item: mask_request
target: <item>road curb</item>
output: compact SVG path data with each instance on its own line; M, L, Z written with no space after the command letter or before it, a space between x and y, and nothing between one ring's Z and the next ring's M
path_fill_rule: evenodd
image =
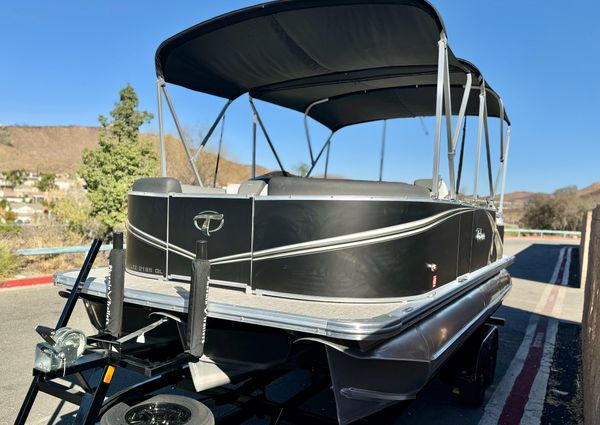
M53 276L49 275L50 276L44 276L29 278L12 280L0 281L0 289L5 288L9 288L30 286L47 284L51 284L53 281Z

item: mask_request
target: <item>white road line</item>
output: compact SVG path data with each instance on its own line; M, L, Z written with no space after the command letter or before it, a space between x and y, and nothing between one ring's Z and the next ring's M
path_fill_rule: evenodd
M562 277L561 285L566 286L568 285L569 274L571 262L572 252L573 247L569 247L567 250L567 259L566 259L564 271Z
M478 425L497 425L498 421L517 378L521 372L532 342L539 318L554 287L547 284L530 318L525 335L505 374L486 405L482 416ZM541 419L549 375L554 351L558 320L554 319L549 319L546 335L546 341L540 366L533 383L520 425L539 425ZM560 283L567 282L572 248L567 249L563 247L559 253L550 282L554 284L558 283L561 266L565 253L567 256L564 271ZM552 310L553 314L561 312L565 294L561 289L557 295L557 300ZM563 276L567 275L566 282Z
M546 339L542 357L540 367L533 382L520 425L539 425L542 416L550 370L552 363L558 325L558 320L554 319L549 319L546 335Z
M546 336L546 341L539 369L532 386L522 419L520 425L539 425L542 417L548 381L556 343L556 335L559 321L556 319L549 318L548 326ZM558 276L554 279L553 283L567 286L568 282L572 252L572 246L565 251L566 258L564 261L565 265L559 282ZM561 314L565 296L565 292L562 288L558 291L556 302L551 314L555 316ZM559 259L562 265L563 259L561 255Z
M555 266L554 271L550 280L550 283L554 284L557 283L559 271L560 271L560 268L565 251L566 247L562 247L559 253L558 260Z
M528 354L530 346L534 336L538 321L538 316L531 315L524 337L521 344L502 379L489 400L485 407L484 413L478 425L496 425L516 379L519 375L522 369L525 360Z

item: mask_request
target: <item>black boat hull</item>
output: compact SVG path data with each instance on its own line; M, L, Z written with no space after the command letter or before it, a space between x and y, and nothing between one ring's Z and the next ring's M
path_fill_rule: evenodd
M190 264L196 239L208 239L209 254L212 264L211 281L225 285L242 286L258 293L313 299L363 300L367 301L386 300L426 293L493 262L502 256L501 237L495 222L495 212L489 209L442 201L353 197L258 197L175 194L153 194L133 192L129 196L129 221L127 268L129 272L171 279L189 280ZM198 215L204 212L217 213L223 217L222 222L208 226L222 226L207 237L201 233Z

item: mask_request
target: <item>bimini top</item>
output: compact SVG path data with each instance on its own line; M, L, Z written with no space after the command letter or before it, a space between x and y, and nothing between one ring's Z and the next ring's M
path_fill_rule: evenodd
M156 72L167 82L198 91L233 100L248 91L255 98L265 97L271 85L277 92L286 86L313 85L321 80L333 84L341 79L346 81L355 74L359 85L365 70L371 79L376 71L383 75L436 69L438 50L437 44L445 30L441 19L436 10L425 0L283 0L253 6L220 16L192 27L168 39L159 46L156 55ZM449 66L460 67L453 54L449 51ZM276 104L277 96L273 95L271 101Z
M351 91L330 97L323 101L316 104L309 110L308 115L319 122L333 130L350 125L372 121L397 118L411 118L425 116L436 116L436 75L421 74L407 77L403 79L397 78L380 81L381 87L355 92ZM485 83L487 115L491 117L502 118L510 125L510 121L499 96L484 80L478 69L469 62L459 59L459 61L472 76L472 86L467 99L465 115L479 116L479 96L481 83ZM458 114L465 88L466 76L464 72L450 73L450 87L452 114ZM389 87L382 84L389 83Z
M257 5L229 13L194 26L170 38L161 44L156 53L156 73L168 83L232 100L247 92L255 98L302 112L314 103L327 98L328 102L319 104L310 109L308 115L334 131L348 125L379 119L435 115L435 94L437 77L438 41L446 35L443 23L434 6L423 0L282 0ZM448 59L452 88L452 109L458 111L467 73L477 69L467 62L458 60L448 47ZM478 109L477 71L467 113L477 115ZM488 101L488 116L499 116L499 107Z

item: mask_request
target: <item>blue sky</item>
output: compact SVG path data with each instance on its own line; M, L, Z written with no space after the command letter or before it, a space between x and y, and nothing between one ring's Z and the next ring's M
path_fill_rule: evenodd
M508 190L550 191L572 183L582 187L600 179L599 163L600 153L598 130L600 87L597 76L600 68L600 51L596 29L600 21L600 2L591 0L573 2L512 0L500 2L433 0L446 24L450 44L455 54L474 62L503 98L513 124L509 163ZM98 114L108 114L120 90L129 81L138 92L142 108L152 112L156 111L154 53L161 41L179 31L208 18L256 2L236 0L214 2L202 1L153 2L135 1L1 1L2 21L0 28L0 123L39 125L96 125ZM433 119L389 121L384 179L407 181L430 176L432 167ZM381 123L371 123L342 130L334 139L331 161L331 173L356 178L377 179ZM292 168L308 158L300 114L256 102L286 167ZM224 101L173 87L170 91L179 115L190 133L196 136L207 129ZM228 154L241 162L250 162L251 119L246 99L239 99L228 114L224 138ZM465 189L472 190L476 121L473 117L468 123L465 177ZM269 167L277 165L261 139L257 162ZM320 143L326 133L317 123L312 124L315 142ZM491 127L494 146L498 145L497 127L496 123ZM144 131L157 131L154 121ZM446 169L442 150L442 173ZM166 129L173 131L170 121Z

